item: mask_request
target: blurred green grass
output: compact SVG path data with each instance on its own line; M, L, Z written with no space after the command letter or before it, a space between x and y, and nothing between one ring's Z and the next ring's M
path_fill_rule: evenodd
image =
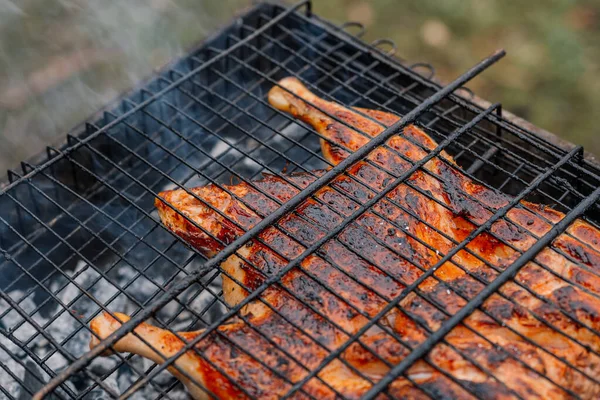
M468 85L481 97L494 102L501 101L506 109L576 144L581 144L593 154L600 155L600 134L595 118L600 112L600 1L546 0L421 0L417 1L397 0L329 0L314 2L314 10L318 15L339 22L350 20L362 22L368 28L364 39L368 41L383 37L392 39L398 44L398 55L407 60L429 62L435 66L440 80L449 81L497 48L507 49L507 57Z

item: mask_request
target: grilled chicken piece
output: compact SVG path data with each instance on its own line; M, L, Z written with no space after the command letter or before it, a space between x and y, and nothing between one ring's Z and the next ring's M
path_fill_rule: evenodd
M185 362L194 367L189 374L221 398L243 395L278 398L360 329L391 300L460 241L511 199L487 189L464 177L447 154L440 155L398 187L330 242L283 277L279 286L273 286L244 308L240 320L235 320L204 337L195 347L203 356L187 351ZM426 364L423 360L410 367L408 377L395 380L387 391L392 398L419 398L431 395L452 398L569 398L571 391L584 398L597 398L600 393L598 382L600 339L594 332L600 328L600 287L597 272L600 267L600 254L593 248L600 240L600 232L583 221L577 221L510 282L489 299L431 351ZM341 354L343 359L332 362L295 394L297 398L334 398L333 388L348 398L357 398L399 361L448 318L434 303L452 315L485 286L479 280L490 281L520 254L508 245L524 250L562 218L562 213L526 202L507 213L512 223L498 221L491 229L496 237L482 233L466 247L477 256L463 250L436 271L436 279L430 278L401 302L402 309L395 309ZM296 210L224 262L224 298L231 305L237 304L248 294L235 280L252 291L303 251L393 179L385 170L401 173L437 145L421 130L411 125L369 156L370 161L356 164ZM287 201L324 171L311 174L295 174L285 178L272 176L251 183L218 187L210 185L192 190L194 197L183 190L163 192L155 203L165 226L209 256L223 246L197 228L196 224L227 244L279 206L257 188L281 202ZM311 124L333 144L323 141L323 153L336 164L348 153L335 144L354 150L362 145L358 129L374 136L385 128L361 114L366 114L387 126L398 118L382 112L360 109L359 113L311 95L298 81L289 78L279 83L293 93L275 87L268 95L272 104ZM98 317L94 332L103 339L120 325L107 314ZM130 341L115 350L137 352L158 362L162 361ZM158 348L171 333L162 331L154 343ZM333 115L355 129L347 127L317 109ZM220 210L227 220L207 206ZM577 263L560 254L557 249L573 258ZM269 369L251 357L263 361Z
M397 122L400 118L396 115L376 110L355 107L353 111L339 104L323 100L310 91L296 78L289 77L281 80L269 91L268 98L271 105L294 116L312 125L324 138L320 139L322 152L325 158L335 165L341 162L349 155L349 151L355 151L369 142L370 138L378 135L387 127ZM425 148L431 150L437 147L437 143L421 130L411 125L404 130L404 135ZM403 138L391 138L393 144L402 148L401 154L414 161L419 159L425 153ZM443 150L440 155L446 159L451 160L450 156Z

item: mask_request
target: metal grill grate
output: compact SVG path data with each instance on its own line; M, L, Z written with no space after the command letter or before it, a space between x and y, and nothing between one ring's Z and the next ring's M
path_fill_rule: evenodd
M48 148L47 155L12 172L0 195L0 391L9 399L30 398L41 389L46 398L187 398L182 384L165 371L168 366L189 380L188 389L219 397L225 389L251 398L264 397L254 379L276 382L283 398L349 398L358 393L367 398L405 396L439 398L485 397L497 393L522 399L531 388L506 379L506 365L536 381L545 394L576 397L600 391L600 381L593 371L512 324L511 314L521 312L542 332L555 334L591 361L600 356L597 339L598 259L592 232L588 242L568 229L581 217L591 229L599 222L600 172L583 158L582 149L564 150L503 119L499 105L484 110L453 92L501 57L496 53L443 89L430 80L434 70L419 63L407 69L375 46L393 47L387 40L366 45L344 31L359 27L356 23L336 27L311 14L308 1L289 9L262 4L78 131L60 148ZM342 104L386 111L403 117L335 167L322 154L319 140L332 140L268 103L266 93L286 76L296 76L322 98ZM251 210L258 219L251 228L230 221L241 233L236 237L218 237L169 204L182 219L211 237L223 249L210 259L161 224L153 202L160 191L182 188L225 220L229 216L188 189L213 184ZM390 194L401 184L438 207L450 207L410 179L421 173L444 187L448 180L426 166L438 159L450 172L459 170L441 156L445 150L478 186L507 201L493 208L474 193L449 193L468 210L459 215L474 226L460 241L447 235ZM131 353L98 356L149 318L157 326L172 332L207 329L195 337L173 334L173 341L183 344L158 365ZM259 302L305 346L310 359L302 358L243 311L245 305ZM435 149L419 148L426 156L415 162L385 143L412 122L438 142ZM89 353L90 322L104 312L125 312L133 318ZM499 266L480 256L474 243L482 234L510 251L510 263ZM265 278L250 288L220 265L235 254ZM286 203L254 183L264 172L278 177L298 193ZM188 350L201 356L216 382L200 382L176 360ZM558 279L568 292L560 299L515 274L526 267L534 268L540 281ZM280 263L270 272L240 251L248 243L262 243ZM300 246L296 254L283 254L261 233L273 225ZM252 292L236 306L224 302L222 275ZM388 169L369 157L381 146L410 164L403 170ZM325 247L337 246L352 262L369 267L381 280L354 275L344 259L333 259ZM383 369L376 374L348 361L348 352L357 345ZM326 376L332 364L354 375L362 391L333 383ZM456 327L466 331L488 357L482 358L448 336ZM367 337L375 329L399 348L400 360L385 354ZM408 225L413 222L450 245L446 253L422 241ZM390 312L399 311L421 340L409 339L386 319ZM220 329L233 321L242 325L246 336L255 338L258 348L249 347ZM433 353L440 350L479 378L478 382L457 375ZM518 224L509 214L519 209L547 228L542 235ZM551 247L565 265L548 265L542 254L561 235L577 245ZM245 183L265 198L262 209L235 192L234 185ZM570 386L536 363L538 359L558 365L578 382ZM348 170L361 161L388 180L380 184ZM515 342L502 343L468 319L473 314ZM429 266L417 254L410 258L400 246L410 241L437 260ZM304 319L297 318L267 298L274 287ZM310 319L344 339L332 348L321 331L307 328ZM342 326L327 313L331 307L365 323ZM324 220L312 219L298 209L309 199L324 214ZM322 187L352 205L345 212L319 194ZM466 278L454 281L438 273L449 263ZM366 310L351 298L353 289L365 303L376 297L381 306ZM304 268L303 262L318 255L325 266L320 271ZM293 273L300 273L307 292L284 280ZM560 221L549 218L556 213L520 200L549 205L564 214ZM213 356L206 340L222 344L223 359ZM340 177L361 190L362 197L335 183ZM295 218L305 226L301 234L291 229L285 218ZM501 224L519 239L511 241L494 229ZM488 302L493 298L511 315L499 314ZM486 212L483 218L468 213L470 203ZM463 264L468 256L481 267L476 271ZM348 231L355 229L363 242L348 239ZM390 263L404 266L401 273L390 272ZM328 115L336 122L355 129L337 115ZM391 242L381 231L396 235L403 240ZM372 282L391 282L396 292ZM536 361L525 349L536 348ZM149 338L132 333L149 346ZM291 377L290 364L301 372ZM377 247L385 258L368 251ZM437 379L423 379L424 370ZM413 70L429 72L428 79Z

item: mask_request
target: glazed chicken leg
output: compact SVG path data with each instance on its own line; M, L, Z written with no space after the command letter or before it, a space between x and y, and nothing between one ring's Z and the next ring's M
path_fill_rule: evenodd
M244 320L235 320L208 335L195 346L201 356L190 350L177 364L197 366L189 374L219 398L253 396L261 398L278 398L347 341L391 300L488 218L511 199L475 183L462 174L447 153L440 154L341 232L337 239L328 241L316 256L312 255L282 277L280 285L271 287L243 309ZM584 221L577 221L512 280L453 331L428 355L428 362L416 362L408 371L409 380L401 377L391 384L387 394L394 398L422 398L441 392L450 398L569 398L569 391L589 399L599 397L600 339L594 332L600 329L600 256L594 248L600 240L600 233ZM480 235L447 263L400 303L402 308L391 311L341 355L301 388L295 398L335 398L334 390L349 398L357 398L449 317L460 308L524 250L564 215L542 206L524 202L507 213L512 222L497 221L489 232ZM357 163L310 199L242 249L223 264L223 290L227 304L236 305L252 290L286 266L294 258L393 180L388 172L402 173L437 144L421 130L411 125L368 156L370 162ZM309 174L294 174L286 178L269 176L255 182L219 187L212 185L191 189L195 197L180 189L161 193L155 204L165 226L209 256L221 249L221 245L198 228L196 224L227 244L279 206L263 192L283 203L325 171ZM286 78L268 94L270 103L310 124L327 140L322 140L323 154L335 164L368 141L359 131L374 137L399 118L384 112L362 109L352 110L316 97L294 78ZM109 327L101 332L91 326L101 339L120 325L103 314L96 325ZM161 363L154 354L129 342L115 350L135 352ZM152 338L158 350L168 332ZM196 398L203 398L205 391L196 392L182 379ZM226 219L207 206L219 209ZM568 317L574 314L583 324Z

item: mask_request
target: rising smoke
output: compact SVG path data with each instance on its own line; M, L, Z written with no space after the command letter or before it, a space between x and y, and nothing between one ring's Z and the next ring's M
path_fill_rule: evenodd
M123 92L151 74L154 70L181 54L249 4L249 0L135 0L55 0L0 0L0 142L0 177L9 168L43 150L45 145L62 141L66 132Z

